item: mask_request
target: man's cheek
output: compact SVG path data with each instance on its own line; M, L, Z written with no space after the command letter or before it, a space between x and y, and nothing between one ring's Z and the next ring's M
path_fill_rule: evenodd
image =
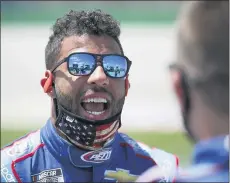
M59 89L64 92L66 91L70 91L72 87L71 86L71 82L70 82L65 78L57 78L55 82Z
M114 83L114 87L113 90L115 91L113 91L115 95L114 97L116 98L120 98L124 96L125 94L125 83L123 79L119 79L119 81L114 81L117 83Z

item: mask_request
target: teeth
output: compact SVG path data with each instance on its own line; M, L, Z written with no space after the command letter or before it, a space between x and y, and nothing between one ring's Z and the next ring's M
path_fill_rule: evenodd
M83 102L88 103L92 102L97 103L107 103L107 100L104 98L89 98L84 100L83 101Z
M99 111L101 112L93 111L86 111L89 113L95 115L99 115L105 112L106 111Z

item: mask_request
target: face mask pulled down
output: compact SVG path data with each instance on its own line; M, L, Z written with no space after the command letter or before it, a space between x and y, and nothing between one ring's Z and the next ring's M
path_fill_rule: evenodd
M59 104L57 104L57 100L55 97L54 102L55 104L58 109L58 116L55 125L58 130L67 137L70 142L79 147L84 149L93 150L97 150L102 148L108 144L113 140L114 136L114 135L120 127L121 123L120 120L120 116L121 112L120 112L114 116L110 117L109 119L103 120L93 121L84 119L72 113L67 110L62 106Z

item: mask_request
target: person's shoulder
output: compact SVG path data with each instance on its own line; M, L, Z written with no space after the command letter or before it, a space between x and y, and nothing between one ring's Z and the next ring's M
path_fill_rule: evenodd
M227 182L229 179L229 172L225 170L222 171L218 165L216 165L209 163L201 163L203 164L193 165L187 168L182 169L178 174L175 180L175 182Z
M179 164L179 159L174 154L170 153L158 148L154 147L150 147L142 142L137 141L133 139L127 135L123 133L120 133L120 135L123 139L124 141L124 146L125 144L128 146L132 147L135 152L140 154L145 155L155 160L158 165L172 163L178 166Z
M127 135L122 133L120 133L121 137L124 139L126 145L131 146L135 153L140 155L145 156L154 161L159 169L164 172L164 180L167 181L172 181L175 177L179 168L179 160L177 156L173 154L167 152L161 149L159 149L155 147L150 147L142 142L138 142L133 139ZM155 170L155 166L151 166L146 172L154 172ZM159 177L159 179L162 179L162 177Z
M16 178L14 177L13 170L15 163L16 163L33 155L33 154L40 146L44 146L41 142L40 135L40 129L36 131L32 132L20 138L5 146L1 149L1 182L16 182Z
M1 158L5 163L7 159L8 160L12 160L11 161L19 158L29 153L30 153L37 148L37 146L41 145L40 130L41 129L34 131L27 134L17 139L1 148Z
M127 146L132 148L135 154L137 154L145 156L150 158L151 157L149 153L149 149L150 150L152 149L148 146L142 143L138 142L132 138L128 136L129 135L123 133L119 133L119 134L122 139L121 143L119 144L122 146Z

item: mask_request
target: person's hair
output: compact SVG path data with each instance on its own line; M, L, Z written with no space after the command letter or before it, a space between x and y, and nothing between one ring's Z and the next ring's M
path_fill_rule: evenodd
M124 54L121 44L119 40L120 32L120 23L116 20L110 15L105 13L100 10L84 11L76 11L72 10L62 17L57 19L55 23L52 28L53 34L49 38L48 43L45 49L45 57L46 69L50 70L53 66L58 60L61 48L61 44L64 38L75 35L80 36L84 34L91 35L102 36L104 35L112 37L118 44L121 50L122 54Z
M179 29L177 37L178 43L177 51L179 64L183 67L192 83L194 83L194 88L202 97L208 106L214 107L215 110L225 114L229 115L229 2L218 0L216 1L194 1L189 3L186 8L182 10L179 19Z

